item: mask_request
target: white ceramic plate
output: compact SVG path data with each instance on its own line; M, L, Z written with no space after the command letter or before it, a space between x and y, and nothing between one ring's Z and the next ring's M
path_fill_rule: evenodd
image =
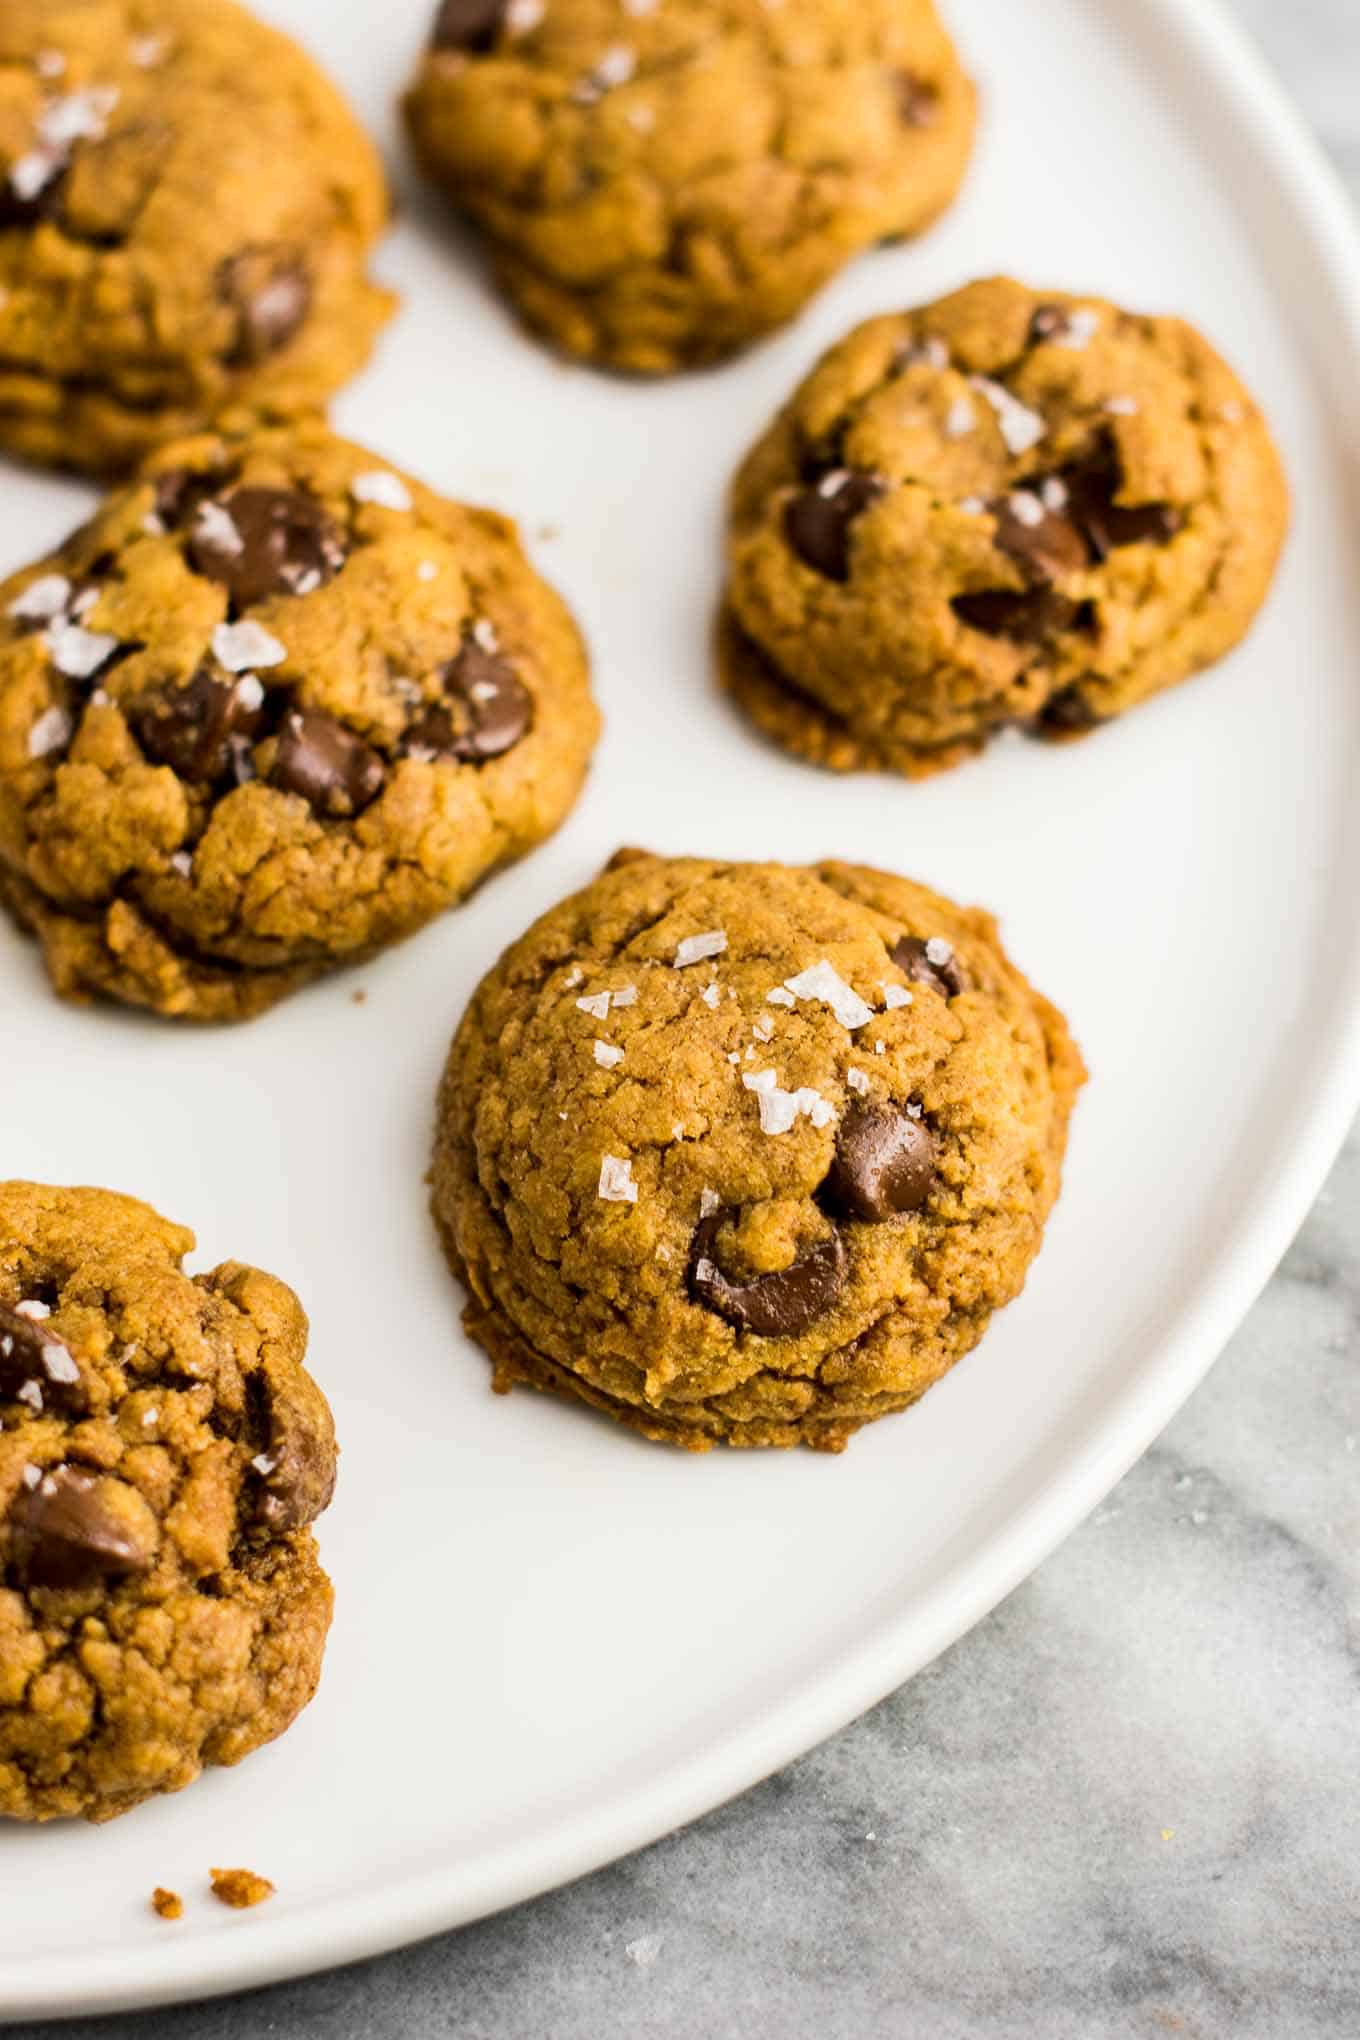
M1100 1499L1201 1377L1301 1221L1360 1096L1360 586L1355 578L1360 268L1344 205L1287 106L1209 0L953 0L949 11L986 96L981 152L963 202L925 243L862 261L789 334L723 373L649 389L567 370L518 336L417 194L383 261L408 303L370 374L339 405L341 425L451 492L513 509L589 627L609 728L585 802L557 842L361 979L333 982L244 1031L194 1034L52 1003L28 947L0 933L2 1172L125 1188L197 1227L202 1259L252 1258L297 1284L313 1315L312 1365L333 1400L345 1452L339 1497L321 1532L340 1602L321 1696L281 1745L107 1828L0 1832L0 2013L76 2012L213 1992L354 1958L508 1904L628 1851L749 1784L863 1710L983 1615ZM882 862L999 909L1016 957L1070 1013L1094 1073L1077 1118L1066 1193L1026 1295L921 1408L863 1435L844 1457L672 1454L530 1394L495 1401L430 1233L423 1186L434 1082L463 1001L507 940L627 839L674 851ZM1271 609L1237 658L1087 743L1058 753L1015 743L926 786L821 777L762 748L714 696L706 659L724 483L736 458L799 373L853 321L999 268L1199 319L1258 388L1282 436L1298 497L1295 535ZM428 0L274 0L266 9L337 71L401 160L391 110L425 24ZM0 565L17 565L85 510L84 490L12 472L0 504ZM201 1901L173 1928L146 1911L155 1882L200 1894L209 1864L241 1862L278 1881L268 1909L239 1917Z

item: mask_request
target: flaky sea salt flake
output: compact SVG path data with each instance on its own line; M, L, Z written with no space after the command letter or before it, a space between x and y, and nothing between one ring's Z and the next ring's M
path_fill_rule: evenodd
M885 983L881 988L883 992L885 1009L890 1011L897 1010L910 1006L913 1002L913 994L903 987Z
M944 429L947 437L955 439L967 436L976 429L976 414L972 405L966 398L960 397L951 404L946 416Z
M241 673L257 667L273 667L287 658L287 648L258 623L248 618L235 623L222 623L215 628L212 637L212 651L219 664L228 672Z
M602 1201L621 1202L636 1204L638 1197L638 1186L632 1179L632 1162L606 1154L602 1159L598 1187L598 1196Z
M683 938L678 944L673 962L675 969L684 968L724 953L728 946L727 934L722 930L712 930Z
M873 1016L870 1008L837 973L829 962L825 959L794 977L785 980L785 989L799 999L816 1000L829 1006L839 1023L851 1031L866 1024Z
M86 630L80 624L59 624L49 633L48 642L53 662L58 672L69 678L81 680L90 678L103 667L118 649L118 640L111 636Z
M602 1020L607 1017L612 997L608 991L578 997L575 1002L577 1008L594 1018Z
M67 710L59 704L55 704L41 714L29 732L28 751L30 758L35 759L46 757L62 749L69 743L73 730L72 718Z
M7 615L23 621L49 622L65 610L71 599L72 585L64 575L52 573L42 576L30 584L8 607Z
M847 1070L846 1081L849 1088L862 1095L867 1095L870 1088L870 1082L866 1073L858 1068L851 1068Z
M796 1000L793 994L781 986L771 989L766 995L766 1002L784 1008L792 1008L796 1006Z
M39 139L48 149L64 151L81 140L101 140L106 133L108 120L120 97L118 87L96 85L66 95L50 103L39 116L36 127Z
M357 502L376 505L398 512L410 512L413 507L413 500L405 484L399 476L389 470L373 470L357 476L351 484L351 494Z
M593 1052L595 1063L604 1068L615 1068L624 1061L624 1050L598 1039L593 1042Z
M1040 415L1022 403L1004 386L990 378L977 376L971 378L974 387L982 394L994 411L1004 441L1010 453L1017 456L1029 450L1046 435L1046 423Z

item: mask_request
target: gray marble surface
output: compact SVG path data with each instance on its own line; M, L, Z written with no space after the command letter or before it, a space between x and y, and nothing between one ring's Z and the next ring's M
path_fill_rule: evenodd
M1199 1394L1106 1504L1027 1585L933 1667L842 1735L744 1798L633 1859L503 1917L385 1959L247 1998L62 2030L94 2040L213 2040L322 2034L342 2040L651 2040L1022 2040L1358 2040L1360 2021L1360 1129L1258 1308ZM1360 0L1235 0L1311 116L1360 197Z

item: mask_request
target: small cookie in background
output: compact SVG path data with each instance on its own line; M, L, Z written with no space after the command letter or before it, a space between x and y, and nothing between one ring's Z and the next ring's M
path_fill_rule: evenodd
M406 937L556 829L579 793L598 729L582 638L563 603L532 569L505 517L452 503L314 423L237 440L209 434L162 450L55 553L0 585L0 900L39 940L56 991L77 1001L98 995L179 1019L244 1020L316 977Z
M33 1822L77 1815L99 1823L192 1782L207 1765L232 1765L285 1732L316 1691L333 1601L310 1526L330 1503L337 1450L329 1405L304 1366L308 1321L294 1293L276 1278L235 1262L191 1278L182 1268L195 1238L136 1200L107 1191L0 1183L0 1817Z
M452 1269L468 1290L465 1327L491 1358L497 1389L521 1382L581 1399L648 1437L700 1450L716 1444L842 1448L858 1427L913 1403L982 1337L992 1314L1019 1293L1058 1191L1070 1112L1085 1071L1062 1017L1005 958L993 921L905 879L833 861L800 869L621 853L593 884L544 915L483 980L456 1035L440 1091L432 1177L434 1213Z
M380 157L335 87L293 41L226 0L8 0L0 9L0 444L36 460L102 473L126 471L154 445L217 420L237 425L316 412L362 365L396 300L368 277L369 257L388 215Z
M823 358L745 461L731 496L728 593L718 646L725 684L759 727L785 747L823 766L927 775L958 763L1007 727L1054 740L1082 735L1220 658L1247 632L1270 586L1288 523L1288 485L1264 417L1239 378L1182 319L1138 316L1098 298L1037 291L1001 278L974 284L917 312L869 320Z
M405 108L420 167L486 234L497 277L527 323L563 351L607 369L656 376L722 359L788 321L850 260L878 242L918 234L953 201L972 151L976 96L931 0L675 0L622 7L612 0L445 0Z

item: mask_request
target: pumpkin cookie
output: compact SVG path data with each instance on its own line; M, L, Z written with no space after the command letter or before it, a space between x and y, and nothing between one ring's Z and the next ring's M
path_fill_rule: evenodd
M319 1677L333 1599L309 1525L326 1509L334 1487L336 1452L330 1409L303 1366L308 1322L295 1294L275 1278L234 1262L192 1279L181 1268L194 1236L134 1200L104 1191L0 1183L0 1816L30 1821L77 1815L101 1822L193 1781L207 1764L233 1764L284 1732L311 1698Z
M386 219L386 194L377 153L332 85L295 44L228 0L6 0L0 11L0 442L34 459L99 471L124 470L155 444L213 419L279 419L318 409L362 365L394 299L367 279L367 256Z
M578 795L598 727L581 639L563 603L530 568L513 525L495 513L454 505L318 425L233 441L207 435L164 450L56 554L0 586L0 900L39 938L55 988L70 999L99 994L179 1018L245 1019L326 970L361 958L411 933L556 828Z
M406 110L420 165L488 235L499 279L528 323L568 353L626 373L659 374L720 359L788 320L850 259L878 241L919 233L954 199L972 147L976 100L931 1L927 0L626 0L445 0Z
M650 1437L702 1450L714 1443L840 1449L859 1426L913 1403L982 1337L992 1313L1019 1293L1058 1189L1069 1114L1085 1072L1062 1018L1005 959L993 921L901 878L844 864L744 866L623 852L593 884L543 917L482 982L453 1044L439 1100L432 1203L452 1267L469 1291L465 1326L491 1357L499 1390L520 1381L579 1397Z
M920 776L954 765L1007 726L1052 739L1082 734L1222 657L1243 636L1267 593L1288 523L1287 485L1267 427L1250 394L1205 340L1180 319L1137 316L1107 303L994 280L973 285L918 312L868 321L823 359L745 462L734 487L729 544L730 585L719 650L726 684L759 725L787 748L834 769L872 767Z

